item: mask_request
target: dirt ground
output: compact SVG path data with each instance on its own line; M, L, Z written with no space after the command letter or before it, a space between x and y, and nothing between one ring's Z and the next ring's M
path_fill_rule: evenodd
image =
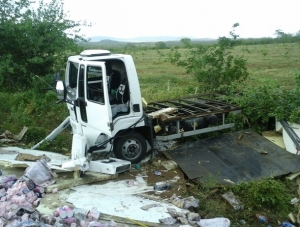
M163 153L159 152L154 158L146 162L147 163L140 164L140 168L136 169L134 164L131 170L127 172L119 174L118 179L135 179L135 175L141 174L144 176L146 181L149 186L154 186L158 182L169 182L172 186L171 188L166 190L149 192L148 194L152 194L159 195L162 199L170 198L174 193L178 196L186 196L187 191L186 182L186 178L184 174L181 169L177 165L177 167L171 170L167 170L161 163L169 160ZM176 180L176 183L172 182Z

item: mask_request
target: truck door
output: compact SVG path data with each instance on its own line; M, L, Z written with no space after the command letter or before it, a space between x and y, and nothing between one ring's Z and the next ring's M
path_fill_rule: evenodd
M76 107L77 109L77 113L79 113L78 120L82 125L83 134L92 142L93 144L100 133L104 133L108 135L112 134L111 124L112 122L111 108L109 102L108 90L107 83L106 73L105 64L102 62L89 61L85 61L80 63L79 69L78 84L77 103Z

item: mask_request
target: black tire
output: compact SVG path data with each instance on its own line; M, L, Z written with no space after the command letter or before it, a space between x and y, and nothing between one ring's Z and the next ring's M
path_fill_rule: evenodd
M146 154L147 146L145 138L140 134L135 132L133 132L126 135L123 135L115 141L114 146L114 153L116 157L116 158L125 160L129 161L133 164L137 164L138 163L144 158Z

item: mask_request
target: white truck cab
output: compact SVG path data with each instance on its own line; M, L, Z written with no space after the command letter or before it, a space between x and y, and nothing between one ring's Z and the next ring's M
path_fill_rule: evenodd
M84 151L80 156L84 156L88 153L107 152L114 151L115 157L136 163L140 162L146 153L147 145L145 135L150 135L151 131L145 120L142 105L141 93L136 70L132 57L124 54L113 54L106 50L86 50L79 55L69 57L67 62L65 78L65 82L57 81L57 90L58 98L66 102L68 107L70 124L72 128L73 140L82 140L84 145ZM74 152L72 147L72 155L79 152ZM148 144L152 144L151 139ZM74 157L75 160L80 157Z

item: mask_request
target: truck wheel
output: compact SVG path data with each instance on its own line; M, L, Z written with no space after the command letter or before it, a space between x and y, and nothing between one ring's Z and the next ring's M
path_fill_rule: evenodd
M147 146L145 138L140 134L135 132L132 132L132 133L122 136L115 141L114 148L114 153L117 158L129 161L133 164L137 164L138 163L145 157L146 153Z

